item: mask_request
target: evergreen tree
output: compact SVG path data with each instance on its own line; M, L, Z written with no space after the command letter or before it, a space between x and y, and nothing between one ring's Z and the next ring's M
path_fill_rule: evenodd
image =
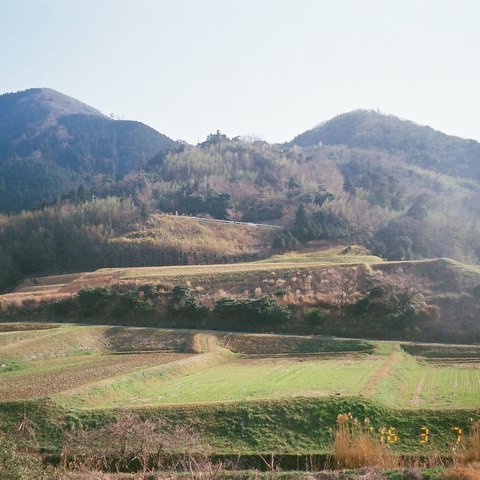
M344 182L343 186L343 190L348 194L350 195L354 195L356 194L356 190L355 186L353 182L349 176L346 176Z

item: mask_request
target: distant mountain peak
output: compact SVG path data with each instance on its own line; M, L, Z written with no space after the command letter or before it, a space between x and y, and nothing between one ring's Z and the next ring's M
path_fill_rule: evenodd
M40 88L36 89L31 89L32 93L37 96L37 101L43 102L50 107L51 111L55 113L58 117L73 114L80 114L104 116L100 111L74 98L49 88Z
M480 181L480 143L473 140L464 139L437 131L428 126L423 126L411 121L373 110L363 110L359 109L340 115L296 136L287 146L314 147L320 145L340 145L352 148L366 150L382 150L390 154L400 155L407 163L450 175L471 178Z
M0 126L4 123L11 123L13 118L27 118L30 127L44 129L56 124L59 118L74 114L104 116L100 111L74 98L49 88L33 88L13 93L8 93L0 96Z
M176 147L177 143L143 123L111 119L87 104L49 88L33 88L23 91L0 95L0 188L0 211L17 211L23 208L31 208L53 200L82 184L89 185L95 176L118 177L136 170L156 155Z

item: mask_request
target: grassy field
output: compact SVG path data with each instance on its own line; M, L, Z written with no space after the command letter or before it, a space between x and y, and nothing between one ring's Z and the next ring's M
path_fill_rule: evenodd
M230 401L240 401L300 396L346 396L359 395L369 398L380 398L384 403L409 408L474 408L480 406L480 347L405 345L401 349L398 343L310 337L257 334L234 334L223 332L204 332L142 328L60 325L50 329L26 330L20 326L14 331L0 333L0 400L25 399L61 395L61 405L85 408L106 408L122 406L200 403ZM426 352L443 352L441 357L425 357ZM412 355L405 351L417 352Z
M458 408L464 406L480 407L480 361L476 363L457 364L453 366L435 365L423 365L414 372L409 379L405 387L404 401L408 406L415 407L443 408L447 407L454 408Z
M480 405L480 347L409 344L311 337L113 327L58 325L54 328L34 330L12 324L11 331L0 332L0 421L7 425L28 410L38 424L39 435L46 431L45 442L60 442L61 437L59 420L96 424L107 421L117 409L134 409L172 424L185 421L205 432L217 452L268 452L273 448L281 452L320 451L329 444L337 415L350 410L360 418L370 417L377 428L393 426L401 431L399 449L418 449L418 437L421 426L429 425L436 441L446 443L451 436L451 428L458 425L468 429L469 419L477 418ZM424 353L443 351L443 357L427 357Z
M59 400L63 407L74 405L81 408L133 406L138 405L189 404L215 402L231 402L304 396L349 395L359 393L382 361L376 358L356 359L297 359L293 358L239 359L230 355L224 355L223 358L199 365L198 358L194 368L177 374L170 369L151 369L88 388L73 391Z

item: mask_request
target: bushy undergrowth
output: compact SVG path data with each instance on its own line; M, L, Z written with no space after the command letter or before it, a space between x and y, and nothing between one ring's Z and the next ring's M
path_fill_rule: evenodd
M194 320L198 319L202 319L207 316L209 311L207 307L200 305L188 287L179 285L173 288L171 301L169 307L169 312L176 317L186 317Z
M224 297L216 301L212 310L202 304L192 290L184 285L176 285L169 293L159 292L157 285L148 284L124 291L108 287L83 288L79 291L77 299L67 299L48 304L44 307L55 317L68 317L77 315L78 310L81 319L89 318L93 321L98 317L110 323L124 323L134 320L136 324L161 325L169 326L182 325L200 328L207 326L214 328L220 326L226 328L240 324L254 328L260 328L285 324L291 317L291 312L286 306L269 297L253 298L236 298Z
M62 447L58 457L42 457L34 436L29 437L31 442L19 442L18 430L0 434L0 479L5 480L21 480L34 478L38 480L111 478L152 479L160 478L191 479L252 479L313 480L478 480L479 462L466 455L454 457L454 462L445 467L446 460L433 451L425 454L418 461L401 455L379 439L367 418L361 422L350 413L337 415L337 425L330 444L331 452L329 456L321 458L305 454L301 465L297 454L297 470L281 470L289 464L282 461L282 456L274 453L257 455L245 464L239 458L215 456L206 436L188 426L188 418L179 419L172 425L150 415L144 416L129 412L117 413L98 424L90 422L85 427L79 424L64 426ZM478 431L473 427L467 441L467 450L473 448L478 456ZM52 460L58 467L51 465Z
M275 324L278 323L283 323L289 320L291 316L290 311L284 306L279 304L271 298L263 297L256 299L246 298L248 299L235 299L226 297L219 300L215 303L214 312L217 317L221 319L229 319L245 323L247 325L253 324L258 322Z

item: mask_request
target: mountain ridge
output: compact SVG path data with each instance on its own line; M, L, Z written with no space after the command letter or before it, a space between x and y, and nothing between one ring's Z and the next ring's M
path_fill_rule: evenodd
M90 185L94 176L120 177L138 168L157 154L176 147L178 143L141 122L111 119L89 105L49 88L33 88L21 92L9 93L0 96L0 210L14 212L35 207L53 201L81 184Z
M480 180L480 143L472 139L466 139L441 132L430 127L420 125L410 120L405 120L393 115L382 114L373 110L358 109L353 111L336 116L298 135L284 145L291 147L295 145L302 147L310 147L322 145L344 145L350 148L376 148L392 154L403 154L409 163L441 173Z

